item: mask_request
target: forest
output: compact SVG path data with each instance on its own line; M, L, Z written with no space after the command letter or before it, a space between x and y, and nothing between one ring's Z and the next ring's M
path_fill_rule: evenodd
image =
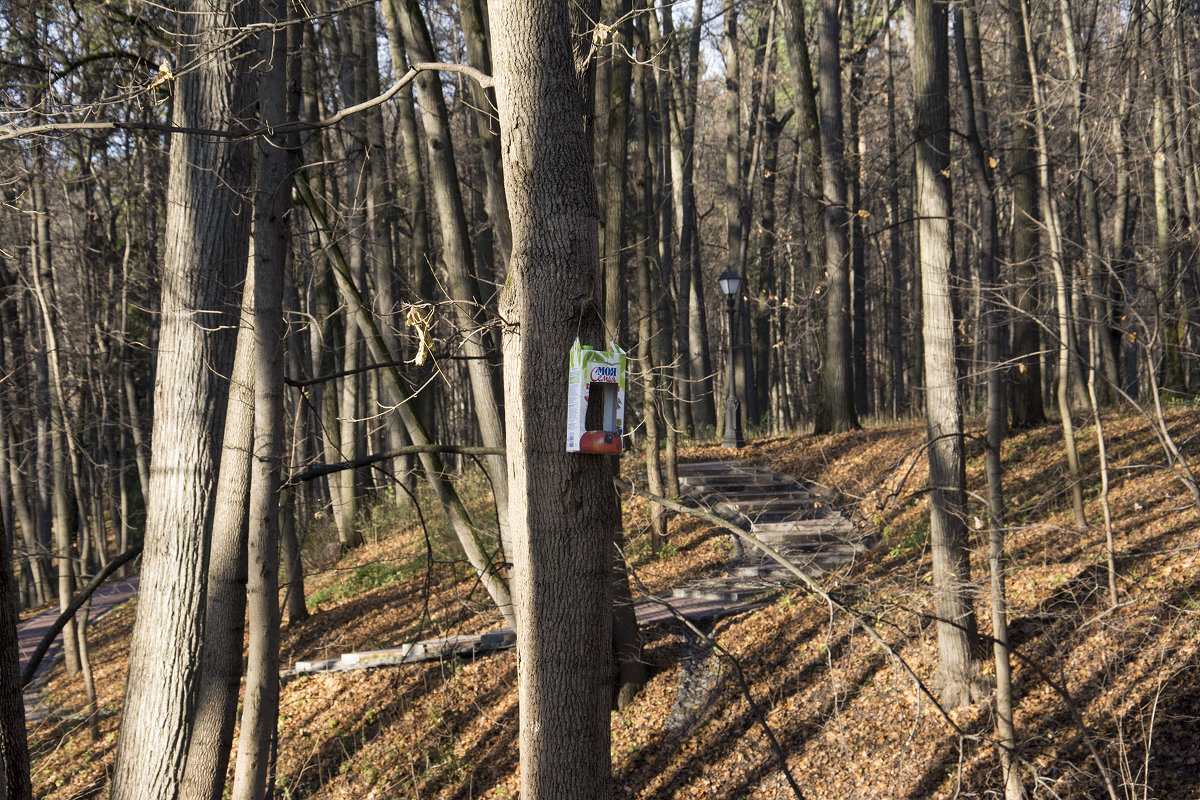
M835 617L937 713L959 754L939 777L891 788L895 796L1184 798L1155 749L1153 714L1136 735L1087 707L1067 672L1035 679L1062 706L1036 734L1020 729L1030 690L1025 559L1066 544L1090 577L1076 609L1081 631L1098 619L1167 653L1150 709L1170 683L1186 701L1163 714L1196 725L1196 586L1191 581L1200 502L1194 467L1200 414L1200 4L1192 0L572 0L176 0L0 0L0 753L0 800L55 795L44 778L64 744L28 722L17 629L38 610L62 617L63 663L104 770L71 798L341 797L291 775L286 672L330 601L338 569L363 571L379 556L376 519L404 519L415 548L386 578L414 588L407 609L427 622L393 621L388 646L414 640L455 585L476 609L447 634L512 629L517 656L497 669L520 711L500 735L520 761L492 772L480 764L371 795L535 798L892 796L886 789L813 788L738 664L710 631L689 632L734 661L721 682L763 733L762 780L702 794L693 786L653 787L616 743L664 675L663 642L639 627L632 602L687 576L686 559L744 535L683 501L688 462L736 458L824 482L876 544L851 571L796 575L770 613ZM563 449L571 344L623 350L618 427L589 410L582 427L614 433L620 458ZM135 575L141 580L117 675L88 634L88 598L98 584ZM905 555L923 593L912 618L895 624L870 571ZM1119 691L1121 652L1100 657ZM1041 529L1057 531L1054 546L1030 544ZM1076 750L1050 752L1060 730ZM990 766L971 773L963 747Z

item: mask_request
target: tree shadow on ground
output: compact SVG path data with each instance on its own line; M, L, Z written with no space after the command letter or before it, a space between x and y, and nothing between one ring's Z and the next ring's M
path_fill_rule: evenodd
M711 766L739 762L742 774L728 796L737 797L780 768L772 751L764 746L746 746L763 738L755 713L748 707L730 664L720 661L720 677L711 692L708 705L682 735L659 729L653 733L650 743L624 760L625 764L614 770L614 786L639 788L650 798L686 797ZM797 650L805 641L816 638L824 626L811 622L783 636L765 639L751 652L742 654L741 660L755 666L756 674L746 676L759 707L768 713L772 707L796 707L801 711L772 720L772 729L786 753L796 749L825 726L839 704L851 703L883 663L881 658L867 659L861 668L844 677L845 690L836 694L821 682L828 669L853 641L853 634L845 630L828 641L826 650L806 653L803 665L796 665ZM816 687L822 696L818 704L802 702L802 695ZM679 759L680 747L687 748L688 758ZM690 742L700 745L692 750Z

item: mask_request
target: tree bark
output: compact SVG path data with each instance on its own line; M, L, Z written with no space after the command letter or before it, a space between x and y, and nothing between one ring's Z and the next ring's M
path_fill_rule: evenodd
M982 301L980 317L986 344L986 447L985 460L988 489L988 551L994 664L996 671L996 738L1006 800L1024 800L1025 790L1015 763L1016 741L1013 718L1013 690L1010 661L1005 580L1005 537L1001 453L1007 419L1001 363L1003 350L1003 332L996 275L996 254L999 246L994 177L989 159L990 141L988 109L982 62L976 2L972 0L955 8L955 41L959 76L965 102L966 137L971 155L971 166L980 207L980 221L978 262Z
M490 363L493 353L484 338L484 330L489 322L473 269L473 258L451 139L448 113L438 74L426 70L416 80L420 118L424 129L429 169L442 235L442 259L447 270L449 293L462 339L462 350L467 359L476 416L484 446L501 447L505 438L501 404ZM436 62L430 35L416 0L403 0L405 12L400 14L400 25L410 56L417 61ZM495 498L502 541L507 541L508 478L502 457L494 456L487 459L489 477Z
M826 242L824 316L824 358L819 378L818 408L814 422L815 433L834 433L859 428L854 402L851 351L851 306L849 256L849 221L844 151L843 112L841 81L841 25L838 0L822 0L819 27L819 111L822 151L822 170L824 194L824 229Z
M249 271L244 285L240 322L233 367L230 378L217 485L222 488L216 499L211 530L205 595L204 632L193 703L192 731L178 800L207 800L222 794L233 737L242 669L247 572L246 537L254 411L254 385L255 381L253 311L254 274Z
M293 152L265 139L258 148L258 187L255 195L254 328L255 354L254 438L249 505L247 602L249 635L245 689L232 796L233 800L265 800L271 777L274 771L274 751L279 699L279 491L282 474L284 342L283 293L290 234L287 215L291 207ZM259 111L268 127L287 122L286 93L287 51L285 26L260 33ZM288 18L285 0L262 0L263 20L277 27Z
M132 637L125 705L110 796L115 800L173 799L177 795L190 736L196 679L203 636L204 582L220 440L237 307L236 287L245 271L250 215L242 199L251 170L248 143L172 134L159 358L155 386L154 443L139 610ZM198 68L176 77L173 125L191 128L230 128L245 111L250 81L240 66L246 48L230 42L247 21L249 6L243 3L201 4L180 15L188 59L196 47L208 54Z
M602 333L595 290L599 284L598 221L589 145L584 136L565 5L548 0L498 3L495 56L506 184L513 224L513 258L502 308L507 322L504 341L508 462L513 488L510 511L514 536L514 580L517 609L521 796L530 800L608 798L612 796L609 725L610 551L612 533L620 524L611 481L609 458L565 452L561 431L566 412L565 358L577 333L594 342Z
M961 406L958 394L950 279L952 257L949 130L947 12L945 4L932 0L916 0L913 27L914 126L916 137L918 248L922 276L924 321L926 405L930 471L931 543L939 651L938 680L942 705L952 708L972 703L981 693L971 655L976 623L969 598L970 576L965 519L965 471Z
M1033 94L1028 55L1028 43L1022 22L1024 6L1028 0L1007 0L1007 11L1011 40L1009 51L1009 76L1014 107L1018 117L1013 126L1010 157L1013 204L1010 259L1012 274L1014 316L1012 323L1012 358L1016 366L1010 373L1012 398L1010 410L1013 428L1035 427L1046 419L1041 391L1041 371L1038 353L1040 347L1036 316L1039 312L1038 293L1039 289L1038 248L1040 220L1033 138Z
M17 634L18 610L16 606L17 595L7 543L10 533L0 517L0 610L0 758L3 768L0 778L0 796L10 800L33 800L30 777L30 761L27 742L26 723L19 671L19 644Z
M823 215L821 208L822 189L817 178L822 174L822 152L821 131L816 89L811 65L804 0L784 0L780 4L793 86L793 99L799 124L800 150L801 209L807 241L808 264L823 269L826 262L826 242Z

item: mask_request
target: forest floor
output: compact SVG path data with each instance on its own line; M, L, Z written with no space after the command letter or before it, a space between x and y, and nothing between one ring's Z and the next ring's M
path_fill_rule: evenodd
M1061 428L1053 424L1015 433L1004 443L1009 605L1018 741L1026 784L1036 798L1105 797L1105 774L1120 798L1200 799L1200 515L1145 418L1115 413L1104 418L1112 475L1111 497L1120 605L1110 608L1095 426L1077 427L1090 529L1078 533L1072 524ZM651 680L629 707L611 715L615 798L783 798L793 796L754 708L782 745L788 769L807 798L889 799L1002 797L990 702L939 713L902 666L828 603L796 586L758 610L719 621L711 633L729 658L701 652L711 668L698 711L680 725L676 708L682 671L695 670L695 648L672 623L644 630ZM518 795L516 657L512 651L478 658L301 677L285 683L281 700L278 798L510 798ZM757 439L739 455L830 489L859 524L873 527L879 543L853 566L820 579L828 591L870 623L926 684L932 684L936 662L922 424L880 425L833 436L793 435ZM363 520L367 544L308 577L310 618L283 631L283 663L455 634L491 631L501 624L427 503L428 538L408 513L379 506ZM62 710L32 727L36 796L57 799L103 797L113 757L134 608L134 602L112 613L89 634L103 717L94 743L82 718ZM649 550L644 501L626 501L627 554L643 591L659 591L719 570L729 555L728 537L694 519L673 518L668 543L655 554ZM979 629L991 631L983 505L982 421L970 421L967 476ZM1200 407L1169 409L1167 422L1182 452L1200 466ZM83 690L58 666L46 691L59 710L83 707ZM715 446L695 446L682 453L686 461L726 456ZM994 674L989 648L980 649L984 677ZM738 672L745 675L754 706L739 687ZM642 465L627 456L625 472L635 474ZM319 526L308 549L319 553Z

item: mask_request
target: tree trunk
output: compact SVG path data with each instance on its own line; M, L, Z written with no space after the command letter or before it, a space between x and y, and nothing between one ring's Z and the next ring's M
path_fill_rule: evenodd
M1031 54L1029 66L1033 92L1035 131L1038 148L1038 172L1042 215L1045 222L1051 267L1055 282L1058 343L1057 398L1070 476L1070 488L1075 526L1080 532L1087 528L1082 495L1080 464L1072 417L1071 383L1079 368L1072 326L1072 315L1069 302L1069 279L1064 262L1062 229L1056 197L1052 185L1043 98L1038 74ZM1031 26L1026 9L1024 20L1026 40L1031 41Z
M215 500L206 581L203 639L200 652L200 669L196 681L189 747L178 800L208 800L222 794L232 742L241 680L247 574L246 535L253 431L255 378L253 312L254 274L249 271L245 282L234 362L230 380L217 485L221 488Z
M1007 418L1001 364L1004 332L1001 321L996 268L996 256L999 240L994 191L994 177L989 159L990 139L987 101L982 62L976 3L972 0L955 8L955 40L959 75L965 101L966 137L971 154L971 168L980 205L979 255L979 281L982 296L980 318L986 343L986 448L985 459L988 489L988 550L994 664L996 671L996 735L1006 800L1023 800L1025 793L1019 771L1015 768L1016 742L1013 718L1013 691L1008 640L1007 602L1005 586L1004 515L1001 452Z
M480 532L473 524L454 488L446 479L441 461L434 452L421 452L420 459L425 477L437 496L464 552L486 590L509 624L515 628L515 620L507 582L498 571L494 558ZM318 231L323 232L323 244L330 253L339 290L345 303L355 311L355 320L364 337L372 359L379 365L394 365L396 356L389 352L368 305L352 279L345 259L337 243L328 238L328 224L322 209L307 182L300 180L297 187L304 204L312 215ZM414 446L430 445L429 435L413 404L405 382L396 366L384 366L383 373L388 401L398 412Z
M1041 391L1042 378L1038 353L1040 349L1037 320L1038 308L1038 244L1040 221L1033 139L1033 97L1028 55L1028 44L1022 21L1024 4L1029 0L1007 0L1007 11L1011 40L1009 51L1009 77L1014 105L1018 118L1013 125L1010 160L1014 210L1011 229L1011 282L1013 286L1012 359L1016 366L1010 373L1012 397L1010 411L1013 428L1035 427L1046 419Z
M903 334L903 316L904 294L903 288L904 244L901 220L903 216L900 204L899 158L896 132L895 85L891 28L885 34L886 71L888 178L888 242L889 264L888 319L891 395L891 411L894 419L898 419L908 406L905 382Z
M598 70L598 83L608 77L607 85L597 85L597 96L606 96L607 119L598 119L597 125L605 125L603 183L601 187L603 201L600 233L601 261L604 289L605 341L625 342L627 323L624 260L625 233L624 228L627 175L626 156L629 146L629 110L631 90L631 63L624 53L630 45L628 9L631 4L624 0L610 0L610 15L618 21L609 32L612 42L603 63L609 68Z
M599 282L596 204L588 141L584 138L571 50L567 6L549 0L497 5L496 69L506 183L513 223L513 256L503 309L507 321L504 343L508 465L514 488L510 509L514 538L514 580L517 602L521 796L530 800L608 798L612 796L609 718L610 561L612 532L620 525L607 457L566 453L561 440L566 409L565 358L577 333L594 342L602 333L594 289Z
M822 149L821 130L817 96L811 65L804 0L784 0L780 5L789 57L793 87L793 99L799 124L800 156L801 205L809 263L823 270L826 263L826 238L821 204L822 190L817 178L822 174Z
M26 723L21 686L19 660L19 644L17 634L18 610L16 606L17 593L7 544L10 533L0 518L0 574L0 759L4 769L0 776L0 796L10 800L33 800L30 777L30 762L27 742Z
M932 0L916 0L914 17L913 78L919 260L921 264L924 320L926 407L930 471L931 543L939 651L937 682L942 705L951 708L970 704L981 695L971 654L976 624L969 597L971 587L965 518L965 472L961 407L958 395L950 275L952 253L949 129L947 19L946 5Z
M238 284L245 270L250 215L243 202L244 181L252 171L246 142L172 134L159 358L155 387L154 447L138 617L132 635L126 696L111 793L113 800L169 799L177 795L190 736L196 679L203 637L204 579L212 519L218 454L226 397L225 378L230 368ZM245 110L250 78L240 63L246 49L228 41L249 21L247 4L224 3L191 8L181 15L186 57L197 46L209 55L197 69L180 74L175 81L173 125L194 128L227 128Z
M442 258L448 274L448 287L462 339L463 354L468 358L468 368L476 416L482 440L486 447L503 447L504 437L501 404L489 361L493 354L484 338L488 317L483 307L476 277L473 272L473 258L451 139L448 113L438 73L425 71L416 78L420 117L424 129L430 174L442 235ZM416 61L437 61L430 37L417 0L404 0L404 13L400 13L400 23L410 56ZM502 456L488 456L487 468L496 503L502 541L507 541L508 478Z
M819 403L814 425L817 433L833 433L859 428L854 402L851 351L851 306L849 256L849 222L844 153L843 110L841 82L841 25L838 0L822 0L819 30L820 121L824 196L824 227L826 243L824 315L825 335L823 364L819 377Z
M276 735L279 694L279 493L283 447L284 321L282 303L290 234L287 215L291 207L293 152L268 141L260 141L258 156L258 188L255 196L254 327L255 355L254 438L249 505L247 599L249 635L245 689L232 796L233 800L264 800L275 765L272 743ZM259 50L261 61L259 105L265 124L272 127L288 121L286 102L287 45L286 27L260 33ZM276 27L287 18L286 0L262 0L263 19Z

